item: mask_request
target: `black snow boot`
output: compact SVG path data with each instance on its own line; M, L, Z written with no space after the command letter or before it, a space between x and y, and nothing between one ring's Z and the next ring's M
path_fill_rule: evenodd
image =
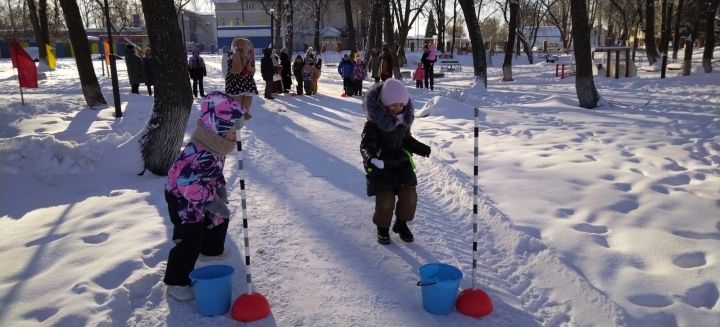
M399 234L400 238L405 242L410 243L414 241L414 237L408 226L406 222L398 219L397 219L392 227L392 231Z
M380 227L378 225L377 229L378 233L377 234L377 242L384 245L390 244L389 229L390 228L386 228Z

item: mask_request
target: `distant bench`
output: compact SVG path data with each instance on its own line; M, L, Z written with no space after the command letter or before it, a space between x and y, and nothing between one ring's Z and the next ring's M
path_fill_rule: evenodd
M449 60L443 59L439 61L441 71L461 71L462 69L462 65L456 60Z

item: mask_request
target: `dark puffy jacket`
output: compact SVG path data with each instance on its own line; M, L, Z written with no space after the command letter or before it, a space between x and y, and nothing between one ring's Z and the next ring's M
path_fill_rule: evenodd
M261 60L261 75L264 81L272 81L275 70L274 62L271 56L272 52L271 48L266 48L262 50L264 56Z
M344 78L351 78L353 73L354 64L348 59L343 58L339 64L338 67L338 73Z
M437 60L437 58L436 58L432 60L429 59L429 52L427 49L423 54L421 58L421 61L423 65L423 67L426 71L432 69L432 68L434 64Z
M136 55L134 49L128 49L125 58L127 68L127 72L129 79L130 84L138 84L146 82L145 70L144 69L142 59Z
M206 67L205 63L203 58L199 56L191 56L188 61L189 72L191 79L202 79L207 74Z
M406 105L403 112L404 124L396 125L396 117L391 113L380 103L379 96L383 83L376 85L369 90L365 99L364 108L367 120L363 129L360 148L367 179L367 196L374 196L376 192L395 189L405 186L412 186L417 185L417 179L414 170L411 154L414 153L423 156L429 156L430 148L413 137L410 132L411 127L414 120L414 111L411 99ZM373 157L384 161L384 169L379 169L369 162Z

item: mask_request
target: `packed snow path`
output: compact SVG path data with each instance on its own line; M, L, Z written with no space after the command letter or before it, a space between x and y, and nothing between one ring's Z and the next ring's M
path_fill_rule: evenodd
M418 158L418 208L415 221L410 224L417 238L413 244L405 244L393 232L390 246L375 243L375 226L370 222L375 200L365 195L365 182L359 151L360 132L365 121L359 98L341 99L324 95L310 97L277 96L275 101L256 100L253 116L243 135L254 287L271 301L273 312L272 320L279 325L314 325L331 320L344 322L349 326L397 325L402 326L466 326L474 324L500 326L559 325L581 321L611 321L615 325L623 323L615 306L551 254L542 243L514 229L509 221L486 199L480 215L478 285L494 294L496 312L489 318L478 320L455 313L449 316L435 316L422 311L417 269L425 263L442 262L459 267L465 275L460 288L470 287L472 248L472 181L467 174L453 170L442 158L442 148L434 144L431 159ZM232 263L237 269L234 285L238 294L245 291L242 257L242 227L238 216L231 224L229 244L234 247ZM237 183L236 165L226 169L230 172L229 183ZM553 283L557 274L566 275L567 287ZM231 196L232 203L239 204L239 194ZM545 288L553 288L558 295L546 294ZM338 304L347 309L339 312L333 310Z

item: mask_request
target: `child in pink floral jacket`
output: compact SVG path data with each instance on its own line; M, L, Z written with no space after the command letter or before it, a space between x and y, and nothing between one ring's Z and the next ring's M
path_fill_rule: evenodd
M202 113L190 140L168 172L168 178L165 184L165 196L171 221L174 227L172 239L175 244L170 251L164 278L168 295L180 301L191 300L194 295L190 288L191 281L189 275L200 255L210 257L223 255L225 241L230 213L227 207L226 183L223 173L225 158L236 146L236 130L241 127L244 121L243 115L248 111L231 97L221 92L212 92L204 99L201 108Z

